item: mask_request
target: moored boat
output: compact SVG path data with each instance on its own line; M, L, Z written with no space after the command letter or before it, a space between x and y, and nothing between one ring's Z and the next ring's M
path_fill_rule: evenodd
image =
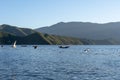
M69 46L59 46L59 48L69 48Z

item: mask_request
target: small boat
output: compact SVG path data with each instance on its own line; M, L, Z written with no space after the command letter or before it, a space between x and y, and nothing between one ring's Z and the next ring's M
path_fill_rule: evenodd
M59 46L59 48L69 48L69 46Z
M14 48L16 48L16 40L12 46Z
M91 50L88 48L83 51L85 52L89 52Z
M33 46L35 50L38 46Z

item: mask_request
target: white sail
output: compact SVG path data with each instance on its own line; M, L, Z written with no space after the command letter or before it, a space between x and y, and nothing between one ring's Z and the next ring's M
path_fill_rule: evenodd
M16 48L16 41L15 41L12 47L15 48Z

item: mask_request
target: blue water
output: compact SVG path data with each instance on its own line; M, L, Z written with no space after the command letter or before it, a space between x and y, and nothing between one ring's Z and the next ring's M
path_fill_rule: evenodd
M24 47L18 46L16 47L18 48L13 48L10 46L8 46L0 47L0 80L120 80L120 46L70 46L70 48L64 49L58 48L58 46L48 46L46 45L42 46L42 45L35 49L31 46Z

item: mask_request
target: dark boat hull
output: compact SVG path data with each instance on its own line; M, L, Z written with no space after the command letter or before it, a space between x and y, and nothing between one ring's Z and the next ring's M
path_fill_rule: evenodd
M59 48L69 48L69 46L59 46Z

